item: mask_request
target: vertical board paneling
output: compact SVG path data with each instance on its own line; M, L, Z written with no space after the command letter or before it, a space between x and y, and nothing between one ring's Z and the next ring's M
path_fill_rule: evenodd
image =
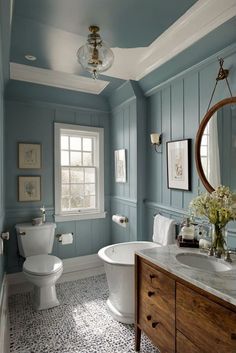
M0 235L3 230L4 232L5 215L4 188L4 134L4 83L3 56L4 54L2 50L2 45L0 45ZM4 257L1 253L0 258L0 291L4 272L5 271L4 264ZM1 26L0 31L0 41L2 44L2 35L1 31L3 27L4 26ZM3 19L2 18L3 14L1 17L1 21Z
M124 109L124 119L123 130L124 134L123 145L126 150L126 157L127 161L126 165L127 169L127 182L123 184L124 188L124 193L123 195L125 198L129 198L130 196L130 189L131 185L130 174L130 110L129 106Z
M118 214L126 216L129 221L126 228L124 228L113 222L111 222L112 243L117 243L137 240L137 179L138 178L137 171L137 126L138 122L137 111L137 103L136 99L132 99L114 108L111 113L111 161L110 165L114 164L114 151L117 149L126 149L126 166L127 178L126 183L116 183L114 173L111 173L111 183L112 187L111 204L111 218L113 214Z
M189 203L197 193L198 187L198 179L195 162L195 153L194 149L196 132L198 128L198 119L199 115L198 106L199 108L198 101L198 75L199 74L195 73L186 77L184 81L184 138L188 138L192 139L191 144L191 150L190 161L191 169L190 173L191 185L191 192L183 192L184 202L184 206L185 210L188 207Z
M171 83L166 84L150 96L147 101L148 105L147 144L146 152L147 164L146 174L148 175L148 180L146 184L146 200L145 204L146 232L146 239L150 240L152 235L153 219L153 214L159 210L164 215L175 218L179 223L187 211L189 203L199 192L206 192L198 177L195 164L195 139L199 124L206 113L207 108L214 86L216 77L219 69L219 65L216 58L216 61L201 67L197 70L191 71L179 78L174 79ZM192 139L191 164L191 171L192 187L191 191L168 190L167 185L166 162L166 141L181 139L188 138ZM162 169L159 168L159 160L152 154L149 139L149 135L152 129L157 127L160 119L162 123L163 144L161 156L162 160ZM230 96L224 81L219 81L211 106L221 99ZM224 147L224 162L232 157L229 145L228 147L229 138L226 142L221 137L221 143ZM236 131L236 123L234 124L236 114L235 109L230 112L235 116L232 120L232 125L228 126L226 123L219 127L220 134L225 129ZM236 54L234 53L225 59L225 68L231 68L230 73L235 65ZM231 176L231 171L236 170L235 163L231 160L232 168L223 168L225 174L224 179L228 183ZM236 86L236 76L231 74L229 78L233 93ZM162 186L163 194L160 202L159 191L158 179L162 178ZM160 97L161 95L161 115L158 108ZM231 244L235 244L232 235L230 238Z
M130 149L129 153L130 159L129 157L130 171L130 176L128 176L128 177L130 181L130 192L129 192L131 201L132 200L136 200L137 198L137 157L138 159L137 152L137 117L136 104L136 100L130 104L130 110L129 108L130 114Z
M163 196L162 203L166 205L170 205L171 195L171 191L167 187L167 163L166 142L171 139L171 91L170 86L169 86L162 91L162 128L163 140L162 145L163 143L162 154L162 179L163 181L162 185L163 191Z
M171 98L171 121L172 123L171 128L171 132L172 140L178 140L183 138L183 121L184 123L183 116L183 82L184 81L180 80L173 83L172 86L171 93L172 91ZM183 192L181 191L172 189L171 192L172 206L178 208L182 208L183 206Z
M6 105L6 112L7 116L6 123L6 161L5 168L7 177L6 182L6 187L9 191L6 196L6 205L7 209L6 218L6 225L11 231L11 240L8 245L7 252L7 268L8 272L15 272L20 270L22 263L22 259L18 256L16 236L14 228L15 224L21 222L29 222L34 217L39 216L39 209L43 203L47 209L51 209L53 215L54 205L54 127L53 122L59 122L91 126L89 125L104 127L104 152L105 168L104 172L105 190L105 204L110 215L110 170L109 166L110 156L110 131L109 114L100 112L72 108L70 107L66 108L52 105L48 106L38 102L24 103L13 101L9 101ZM57 224L56 232L60 234L63 233L73 232L74 235L73 244L67 245L62 245L55 239L53 249L53 253L61 258L68 258L96 253L98 249L110 243L110 220L108 216L105 219L80 221L63 222ZM18 154L17 143L18 141L31 142L37 142L42 144L42 169L29 171L33 174L41 175L42 183L42 200L36 203L26 204L17 201L17 175L25 174L29 174L28 170L18 170L17 165ZM47 212L47 220L53 221L53 218Z

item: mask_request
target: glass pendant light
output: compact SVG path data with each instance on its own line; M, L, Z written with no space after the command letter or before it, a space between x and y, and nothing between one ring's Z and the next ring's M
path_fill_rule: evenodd
M87 43L78 49L77 56L79 62L84 70L91 72L93 78L96 79L98 78L98 74L107 70L112 66L114 59L114 55L112 51L108 46L101 38L97 32L99 31L99 26L90 26L89 29L91 33L88 36Z

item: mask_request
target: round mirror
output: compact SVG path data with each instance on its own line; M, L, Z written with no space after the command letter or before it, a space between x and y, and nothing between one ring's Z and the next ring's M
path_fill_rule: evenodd
M214 191L217 186L222 185L229 186L231 190L236 191L236 97L232 97L220 101L211 108L206 114L201 122L196 136L195 155L196 165L199 176L206 189L210 192Z

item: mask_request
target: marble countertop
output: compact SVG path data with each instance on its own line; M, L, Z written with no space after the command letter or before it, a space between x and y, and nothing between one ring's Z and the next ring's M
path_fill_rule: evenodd
M198 249L184 248L180 248L176 245L171 245L167 246L150 248L138 251L136 253L145 259L186 281L228 302L236 306L236 256L232 255L231 269L223 272L209 272L205 270L199 269L182 264L176 259L176 255L182 253L189 253L200 254L207 257L209 256ZM213 259L226 264L226 262L222 259Z

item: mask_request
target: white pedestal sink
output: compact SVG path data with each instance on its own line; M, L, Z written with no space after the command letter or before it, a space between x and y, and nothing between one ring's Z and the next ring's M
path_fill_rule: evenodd
M223 272L228 271L232 269L232 266L229 264L213 257L205 256L207 255L189 253L185 252L187 253L181 253L176 255L176 259L182 264L187 265L187 266L196 268L210 272Z

